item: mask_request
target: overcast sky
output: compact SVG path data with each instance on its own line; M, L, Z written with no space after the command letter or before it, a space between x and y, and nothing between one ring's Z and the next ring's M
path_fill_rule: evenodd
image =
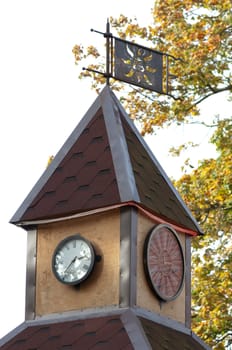
M26 232L8 223L10 219L45 169L49 155L55 155L96 97L95 93L90 90L89 82L78 81L78 69L75 65L72 51L73 45L81 43L85 45L91 44L104 45L104 39L100 35L90 32L91 27L104 33L107 17L112 16L118 17L120 13L132 17L137 16L141 24L145 25L151 22L150 10L153 4L151 0L140 1L128 0L107 1L103 0L94 1L62 0L0 0L0 7L0 103L1 133L0 143L1 149L1 163L0 184L1 188L0 243L1 251L0 258L1 274L0 309L0 338L24 321L24 305L26 250ZM167 151L171 143L167 144L167 137L157 138L153 136L148 138L148 142L162 165L170 176L174 176L179 173L180 161L170 159L167 155ZM178 138L182 143L189 135L187 129L182 128L172 134L173 142ZM199 132L199 140L203 146L207 136L207 131ZM213 150L205 145L201 155L209 156ZM194 155L194 162L199 158L199 153ZM211 105L204 104L206 109ZM218 104L214 102L215 110ZM193 128L192 133L198 133Z

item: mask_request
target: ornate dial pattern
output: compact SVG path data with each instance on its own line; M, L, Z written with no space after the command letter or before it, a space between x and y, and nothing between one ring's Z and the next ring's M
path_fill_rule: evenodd
M181 245L175 231L170 227L166 225L159 225L150 234L146 248L146 268L153 288L158 295L163 300L172 300L178 295L181 290L183 284L184 270L184 260Z

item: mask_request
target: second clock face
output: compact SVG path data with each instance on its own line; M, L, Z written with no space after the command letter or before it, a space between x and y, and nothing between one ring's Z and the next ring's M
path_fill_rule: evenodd
M145 246L144 254L145 262L145 269L147 273L150 284L160 299L167 301L176 298L180 292L182 288L184 276L184 258L181 244L175 231L170 226L162 224L154 228L148 237Z
M80 283L88 277L92 270L94 265L95 257L94 251L91 243L79 235L74 235L76 236L71 236L61 241L55 250L52 261L52 267L55 277L61 282L67 284L75 285Z

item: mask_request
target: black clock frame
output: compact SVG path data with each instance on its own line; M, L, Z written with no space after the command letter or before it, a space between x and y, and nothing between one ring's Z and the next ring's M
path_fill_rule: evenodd
M54 275L58 281L66 285L70 285L77 286L81 284L83 282L89 277L93 270L96 260L98 260L93 246L91 242L79 234L75 234L67 237L58 243L53 253L52 260L52 270ZM55 259L58 252L66 243L75 240L79 240L83 241L87 244L90 249L91 255L91 263L88 269L86 274L80 279L78 281L68 282L63 280L57 273L57 272L55 268Z

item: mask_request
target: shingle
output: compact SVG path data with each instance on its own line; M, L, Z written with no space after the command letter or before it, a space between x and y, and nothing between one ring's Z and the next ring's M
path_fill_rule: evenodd
M168 221L172 222L199 233L200 229L198 225L174 188L171 182L127 115L120 103L109 87L105 87L80 123L75 129L43 175L10 221L16 223L67 216L89 210L127 202L136 202Z
M130 310L126 311L121 310L121 314L104 315L104 311L96 317L92 318L86 318L79 320L65 321L61 322L61 320L55 319L41 325L38 320L34 321L34 325L27 324L25 329L15 335L13 330L12 335L5 341L0 339L0 350L40 350L59 349L68 350L81 349L85 350L92 349L128 350L139 349L137 344L141 344L139 338L146 338L152 349L163 350L172 348L172 350L209 350L209 347L206 345L189 330L177 322L173 321L168 326L168 322L159 323L152 318L145 318L143 315L137 316L135 311ZM133 315L133 317L128 317L125 321L124 316L127 312ZM136 332L130 331L136 328Z

